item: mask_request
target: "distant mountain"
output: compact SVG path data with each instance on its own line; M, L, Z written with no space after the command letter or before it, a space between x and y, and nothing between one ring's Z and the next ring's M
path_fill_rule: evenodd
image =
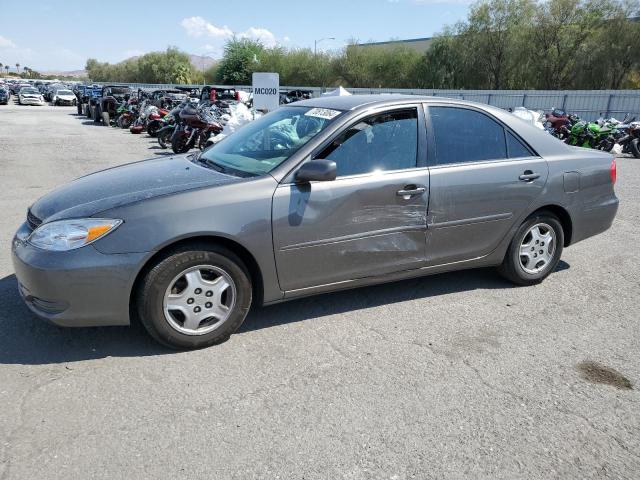
M48 75L62 77L64 76L69 77L75 77L79 78L88 76L86 70L75 70L71 71L45 71L39 72L45 75Z
M219 61L209 56L203 56L191 54L189 56L191 65L198 71L205 70L216 64ZM78 78L87 76L86 70L58 71L54 70L40 72L46 75L59 76L78 77ZM134 56L122 61L122 62L139 58L139 56Z
M204 68L205 70L218 63L218 60L208 56L203 56L190 54L189 56L191 65L198 70L202 70Z

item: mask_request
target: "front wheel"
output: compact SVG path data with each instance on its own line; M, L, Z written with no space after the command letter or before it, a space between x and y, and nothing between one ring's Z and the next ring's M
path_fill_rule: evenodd
M640 139L636 138L631 141L630 148L631 152L635 158L640 158Z
M162 130L159 132L157 137L159 146L163 149L167 149L169 145L173 132L174 131L170 129L168 130Z
M146 275L137 293L137 311L141 321L151 336L161 343L172 348L185 349L206 347L226 340L240 327L250 308L252 300L252 284L246 266L233 252L215 245L193 245L182 247L162 257Z
M557 217L549 212L542 211L533 214L525 220L517 231L512 240L499 271L504 277L516 284L525 286L532 285L542 282L550 273L554 271L560 259L564 244L564 234L562 226Z
M188 137L183 134L178 134L174 136L171 142L172 149L174 153L179 154L185 153L189 150L188 141Z

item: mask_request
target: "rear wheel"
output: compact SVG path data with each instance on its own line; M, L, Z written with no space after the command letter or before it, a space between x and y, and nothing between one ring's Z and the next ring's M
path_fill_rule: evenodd
M509 280L518 285L532 285L542 282L550 273L554 271L560 259L564 243L564 234L562 226L557 217L550 212L540 211L527 218L520 227L513 238L502 264L499 268L500 273Z
M233 252L218 246L195 245L183 247L163 257L147 274L142 282L136 298L139 317L148 332L159 342L169 347L182 349L206 347L227 340L240 326L248 313L252 300L252 290L250 277L244 264Z
M101 108L98 106L96 106L94 111L93 112L93 117L94 123L100 123L102 116Z

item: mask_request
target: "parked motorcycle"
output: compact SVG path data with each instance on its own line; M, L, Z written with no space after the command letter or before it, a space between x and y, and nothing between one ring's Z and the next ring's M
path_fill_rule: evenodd
M223 131L223 126L214 116L209 106L203 105L198 108L187 105L179 114L181 122L174 130L171 139L172 150L177 154L184 153L197 146L201 150L205 148L207 141L211 135L216 135Z
M601 150L607 152L611 151L616 142L614 135L614 128L609 124L600 125L596 122L589 122L582 120L578 120L571 126L566 143L570 145Z
M617 142L621 147L621 153L631 154L636 158L640 158L640 121L633 121L633 118L630 122L623 124L619 127L623 134L618 138Z
M147 132L151 137L155 137L160 129L165 125L164 119L169 112L169 110L162 108L158 109L150 112L147 119L147 123L146 128Z
M567 139L570 133L570 128L572 123L568 114L563 109L553 108L550 112L545 114L545 130L557 138L563 140Z

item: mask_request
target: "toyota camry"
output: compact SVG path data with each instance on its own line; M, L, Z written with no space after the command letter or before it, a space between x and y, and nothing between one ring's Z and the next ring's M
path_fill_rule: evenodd
M610 228L619 204L614 191L617 164L608 153L570 147L505 111L485 105L432 97L378 95L311 99L283 107L251 123L201 153L142 161L88 175L61 187L32 204L12 243L12 254L20 292L29 308L42 318L61 326L126 325L138 317L152 336L165 345L177 348L197 348L224 341L241 325L252 305L275 303L314 294L463 269L492 266L513 283L525 286L539 283L555 270L564 249Z

